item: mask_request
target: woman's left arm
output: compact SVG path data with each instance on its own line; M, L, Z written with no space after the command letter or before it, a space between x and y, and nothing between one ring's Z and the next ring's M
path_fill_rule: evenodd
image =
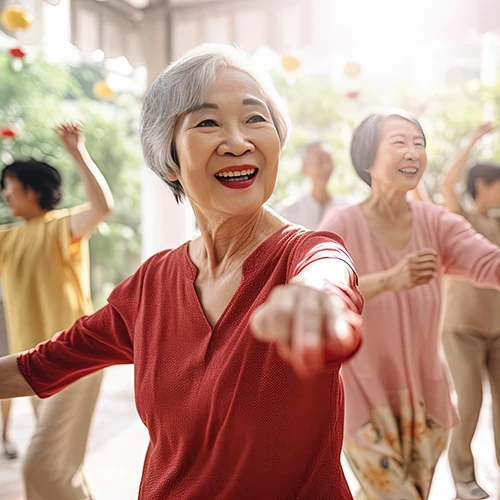
M277 344L280 353L296 370L300 374L307 376L323 371L327 362L343 362L352 356L361 345L363 299L357 287L357 277L352 267L340 258L325 258L308 264L286 285L276 287L262 306L255 311L251 323L255 335L260 340Z
M458 275L471 280L479 285L500 289L500 247L492 243L475 231L465 218L442 209L439 222L439 228L440 254L446 274Z

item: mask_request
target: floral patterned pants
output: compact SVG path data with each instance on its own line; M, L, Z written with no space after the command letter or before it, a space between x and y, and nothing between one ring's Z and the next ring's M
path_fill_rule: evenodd
M357 500L427 500L436 464L446 445L448 433L425 415L424 404L412 409L409 396L402 391L401 398L400 415L395 416L391 408L380 408L372 411L372 418L353 437L345 437L344 452L362 488Z

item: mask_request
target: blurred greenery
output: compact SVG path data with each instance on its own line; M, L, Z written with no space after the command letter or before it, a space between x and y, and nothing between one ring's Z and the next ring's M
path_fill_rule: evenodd
M0 140L0 159L4 164L15 158L31 156L56 166L62 174L64 183L64 198L60 207L70 207L86 202L85 190L70 156L65 150L54 131L54 126L65 121L80 121L83 125L87 148L109 183L115 197L115 210L97 229L90 240L91 258L91 278L93 297L96 306L102 305L113 286L134 271L140 259L140 169L142 161L137 134L137 124L139 104L132 96L118 95L110 102L97 101L91 93L92 84L103 76L97 69L83 66L72 68L46 63L41 56L31 62L24 63L22 70L14 70L9 54L0 53L0 125L17 125L22 133L14 140ZM0 205L0 223L13 222L2 199Z
M368 189L358 178L351 164L349 150L352 133L356 125L369 113L396 107L405 109L415 114L420 120L427 138L428 168L424 176L424 186L437 203L441 200L439 189L439 179L447 162L458 150L462 139L473 131L483 120L483 108L486 103L500 103L500 86L482 88L478 81L471 80L460 85L441 86L430 93L410 88L395 88L383 93L363 88L358 99L349 99L344 89L334 85L326 78L312 78L298 74L292 78L282 73L275 73L273 79L279 92L284 97L289 109L293 125L291 138L283 154L278 184L272 202L277 203L285 198L306 191L308 187L300 171L300 150L307 142L322 140L333 148L336 170L330 182L330 191L350 197L354 201L360 200L368 193ZM481 142L473 152L473 157L491 161L500 161L500 147L499 134L494 134Z

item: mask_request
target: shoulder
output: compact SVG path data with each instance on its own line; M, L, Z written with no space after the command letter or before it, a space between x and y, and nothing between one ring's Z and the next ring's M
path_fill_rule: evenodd
M133 274L117 285L108 298L108 302L115 305L125 302L135 301L140 302L144 292L149 289L153 294L157 288L163 286L168 278L168 274L178 271L183 266L185 270L183 259L186 244L174 249L170 249L159 252L148 258Z
M305 229L299 226L292 225L288 225L283 230L278 241L276 241L276 249L280 259L285 259L288 263L289 273L302 265L301 263L308 262L324 258L339 258L350 262L350 258L345 248L344 242L340 236L334 232L325 230L319 230L315 231Z
M351 206L333 206L328 210L318 228L321 230L327 230L337 232L342 236L347 228L349 221L351 221L358 216L359 208L356 204Z

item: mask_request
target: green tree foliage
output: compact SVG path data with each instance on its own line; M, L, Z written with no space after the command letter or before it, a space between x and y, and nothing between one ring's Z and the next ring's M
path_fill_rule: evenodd
M395 107L402 108L414 113L420 120L427 137L428 167L424 177L424 182L428 192L438 203L441 199L439 193L439 180L447 163L459 149L461 140L473 131L483 120L483 110L486 102L500 103L500 85L492 88L482 88L476 80L457 85L442 86L431 94L409 88L394 88L382 94L364 88L358 100L349 100L343 89L334 86L328 78L312 78L298 75L292 79L278 72L273 78L280 94L285 98L293 124L291 138L282 156L281 169L274 200L276 202L307 188L301 175L299 153L302 146L311 141L323 140L333 148L336 168L330 187L332 192L344 194L356 199L362 198L368 192L366 186L357 178L350 160L349 150L352 133L356 125L369 113ZM500 161L499 133L482 142L474 151L470 162L475 160Z
M80 121L83 125L87 148L109 183L115 198L115 210L105 222L101 223L91 239L92 289L95 305L101 305L113 286L135 270L140 260L140 169L142 161L136 132L138 111L138 104L133 97L122 95L108 103L98 101L89 94L89 85L81 87L90 68L70 68L46 63L41 56L31 63L26 63L20 71L14 71L10 55L0 53L0 125L16 124L22 132L14 141L0 141L0 158L3 164L15 158L31 156L52 164L60 170L64 181L64 195L62 207L70 207L86 202L85 190L70 156L66 152L53 130L54 126L64 121ZM2 199L0 206L0 223L6 223L12 221ZM91 70L92 81L98 78L98 70Z

